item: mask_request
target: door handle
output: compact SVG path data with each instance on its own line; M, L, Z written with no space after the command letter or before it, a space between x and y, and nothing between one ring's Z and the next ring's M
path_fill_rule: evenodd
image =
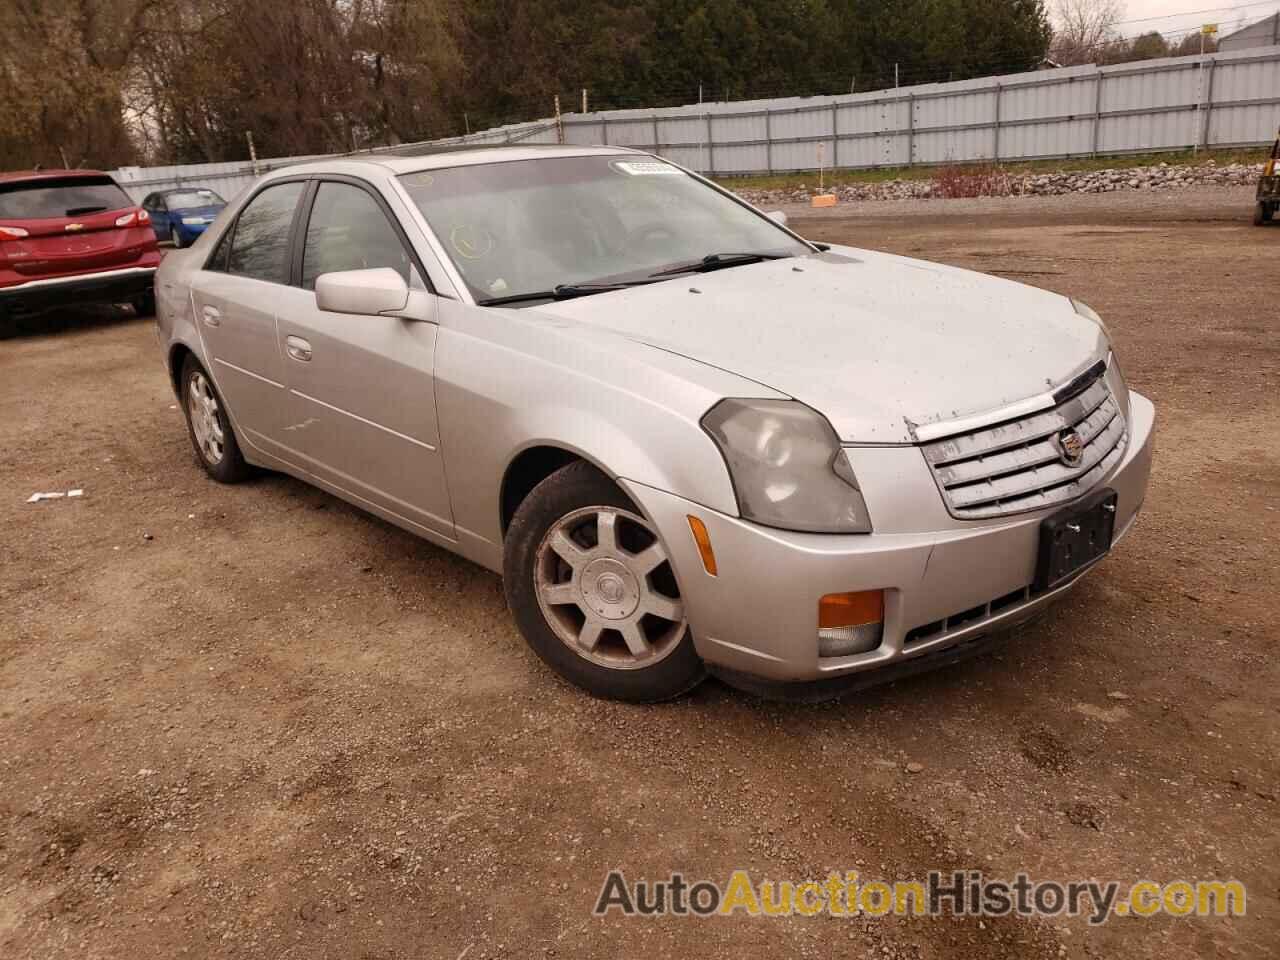
M309 362L312 358L312 349L310 343L302 338L290 335L286 339L286 348L289 356L296 360L303 362Z
M210 305L205 305L202 309L203 318L206 325L214 327L219 326L221 321L221 314L218 309Z

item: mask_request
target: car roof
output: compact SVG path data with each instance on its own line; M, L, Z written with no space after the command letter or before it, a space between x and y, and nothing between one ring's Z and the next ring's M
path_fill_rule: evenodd
M340 173L343 166L349 164L379 166L394 175L399 175L434 169L557 157L577 157L634 155L637 151L631 148L600 146L548 145L478 145L412 146L377 154L354 155L313 160L275 170L274 176L291 172L326 170Z
M43 169L20 171L0 172L0 183L4 183L31 180L79 178L98 178L109 177L109 175L101 171L80 169L71 170L67 169Z

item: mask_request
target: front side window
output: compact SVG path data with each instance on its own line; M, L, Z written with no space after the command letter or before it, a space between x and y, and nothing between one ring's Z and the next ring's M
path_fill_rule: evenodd
M430 224L478 301L553 290L559 285L646 280L665 269L714 254L747 253L794 257L811 251L776 224L665 161L638 155L553 158L471 165L406 174L399 179Z
M319 185L307 228L303 257L302 286L314 290L316 278L324 273L383 267L395 269L409 283L411 278L410 260L400 239L377 202L363 189L346 183L324 182Z
M287 259L291 224L295 209L306 184L299 181L271 186L259 193L241 212L234 227L227 267L229 273L256 279L279 283L287 282Z

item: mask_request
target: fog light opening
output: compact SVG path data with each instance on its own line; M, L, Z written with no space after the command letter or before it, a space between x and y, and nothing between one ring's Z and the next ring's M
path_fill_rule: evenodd
M819 601L818 644L819 656L823 658L842 657L871 651L879 646L883 636L884 590L876 590L825 595Z

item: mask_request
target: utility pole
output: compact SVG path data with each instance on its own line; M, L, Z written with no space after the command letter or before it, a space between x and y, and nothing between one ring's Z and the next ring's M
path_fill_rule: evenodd
M557 137L558 143L562 144L565 142L564 137L564 132L562 119L560 97L556 94L554 100L555 121L557 132Z
M895 84L894 82L895 89L900 86L899 79L899 64L895 61L894 70Z
M703 86L700 81L698 88L698 102L700 105L703 101Z
M588 107L588 92L587 88L582 88L582 106L581 111L584 115L589 112Z
M1204 24L1201 29L1201 57L1199 75L1199 88L1194 116L1195 120L1195 129L1193 137L1193 154L1198 154L1202 137L1207 142L1207 123L1201 118L1205 116L1206 100L1210 101L1206 109L1212 109L1212 64L1206 60L1206 40L1218 32L1218 24Z
M259 168L257 155L253 138L251 131L246 131L246 136L251 163L252 172L256 177L259 173Z

